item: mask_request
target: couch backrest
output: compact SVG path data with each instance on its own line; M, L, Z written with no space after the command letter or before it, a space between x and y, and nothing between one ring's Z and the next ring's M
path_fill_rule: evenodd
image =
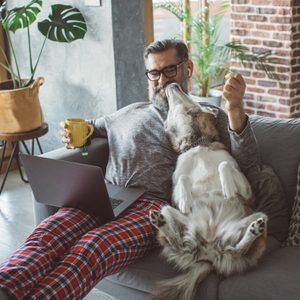
M296 177L298 164L300 163L300 119L278 119L253 115L250 116L250 121L257 139L262 162L272 167L279 178L283 186L290 209L291 209L294 199L296 191Z

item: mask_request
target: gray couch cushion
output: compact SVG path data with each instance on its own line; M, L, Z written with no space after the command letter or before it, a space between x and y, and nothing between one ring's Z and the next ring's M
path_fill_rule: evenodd
M288 236L286 243L287 246L300 246L300 164L299 162L298 169L297 184L295 200L292 210L292 214L289 227Z
M165 259L161 258L159 254L160 250L158 249L153 251L144 258L137 261L125 270L113 275L106 277L101 284L97 287L106 292L110 292L105 288L112 285L104 282L108 281L117 284L116 287L122 289L122 286L138 291L149 293L155 289L155 283L160 280L172 277L177 273L170 265L166 263ZM195 298L196 299L214 300L218 299L218 289L220 278L215 274L210 274L200 285ZM279 248L279 242L271 236L268 240L267 253L271 253ZM115 295L112 291L111 295ZM128 297L123 299L129 299Z
M269 218L267 224L268 234L273 236L277 239L282 242L286 239L289 223L289 218L287 202L280 182L278 178L271 167L263 165L264 166L256 166L250 169L246 175L252 187L255 197L255 202L253 207L256 211L260 211L266 213Z
M261 157L263 163L271 166L279 178L283 186L290 209L291 209L293 203L296 190L296 181L297 167L300 160L300 119L277 119L252 115L250 115L250 121L257 138Z
M287 247L278 249L267 255L265 257L260 263L259 267L242 275L232 276L220 282L219 289L219 299L222 300L279 300L300 300L300 247Z
M107 291L105 288L108 284L104 282L107 281L138 291L150 293L155 289L155 284L161 280L172 277L178 273L166 261L166 260L160 257L160 249L156 249L149 254L144 258L139 260L130 266L125 270L113 275L106 277L98 287L102 290ZM217 299L217 295L219 278L216 274L211 274L201 285L196 295L196 299L210 299L214 300ZM149 296L144 299L148 299Z

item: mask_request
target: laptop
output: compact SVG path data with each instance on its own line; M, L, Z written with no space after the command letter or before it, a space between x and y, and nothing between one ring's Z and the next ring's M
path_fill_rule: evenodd
M62 208L67 207L77 208L93 215L99 216L103 223L110 221L119 216L123 211L140 197L145 192L144 188L122 187L110 184L105 182L101 167L60 160L51 159L39 156L35 156L24 154L19 154L22 163L26 173L36 201L44 204Z

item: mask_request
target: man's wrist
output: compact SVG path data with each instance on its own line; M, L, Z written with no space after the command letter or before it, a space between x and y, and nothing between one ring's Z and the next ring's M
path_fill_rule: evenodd
M245 113L243 108L237 108L237 107L234 109L227 110L228 114L229 124L230 129L238 134L242 132L246 126L247 122L247 117Z

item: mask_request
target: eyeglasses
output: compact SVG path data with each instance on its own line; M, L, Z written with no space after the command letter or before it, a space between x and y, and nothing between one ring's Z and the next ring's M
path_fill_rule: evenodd
M172 78L176 76L177 74L177 69L187 60L184 60L179 63L175 65L171 65L166 67L161 70L150 70L145 72L145 74L148 78L149 80L154 81L159 80L161 74L165 74L163 75L168 78Z

